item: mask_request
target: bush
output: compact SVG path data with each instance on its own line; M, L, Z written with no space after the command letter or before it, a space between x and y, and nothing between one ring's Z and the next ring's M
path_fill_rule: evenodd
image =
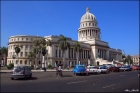
M34 66L32 65L28 67L31 69L34 69Z
M52 66L50 65L48 65L48 68L52 69Z
M11 63L5 67L7 67L7 69L11 69L15 66L13 65L15 64Z

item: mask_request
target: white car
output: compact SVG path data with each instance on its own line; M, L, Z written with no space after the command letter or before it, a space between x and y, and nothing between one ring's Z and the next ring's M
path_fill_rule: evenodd
M100 73L100 72L96 66L87 66L87 69L86 69L89 74L92 73L92 74L96 74Z
M109 70L106 68L101 66L101 68L99 65L98 71L101 73L109 73Z

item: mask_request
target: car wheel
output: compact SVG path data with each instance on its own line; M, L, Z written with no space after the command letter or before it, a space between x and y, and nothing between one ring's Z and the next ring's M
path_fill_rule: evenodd
M14 80L14 78L11 78L11 80Z

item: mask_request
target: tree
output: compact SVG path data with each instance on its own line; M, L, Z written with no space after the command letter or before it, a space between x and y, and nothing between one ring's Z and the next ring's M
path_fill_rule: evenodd
M75 42L74 47L74 52L76 52L77 63L78 65L79 57L79 53L82 49L82 48L79 42L77 42L79 41Z
M2 58L1 59L4 59L4 61L3 61L3 65L5 65L6 62L4 62L4 61L6 61L6 59L8 54L8 48L3 46L3 47L0 47L0 56L2 56ZM5 56L5 57L4 56ZM3 57L4 57L4 58Z
M133 62L133 61L130 55L127 56L127 61L129 65L134 63Z
M59 47L62 51L63 57L63 64L65 61L65 52L69 47L70 49L70 44L68 42L69 39L61 34L60 33L60 37L58 41L59 45Z
M16 47L14 48L17 55L17 58L19 64L19 62L18 55L20 51L20 45L13 45Z
M35 58L35 53L32 51L30 51L27 57L29 58L29 62L30 61L34 58ZM32 65L31 62L30 65Z
M37 39L35 40L34 41L34 47L33 51L35 52L35 69L37 66L37 54L38 50L37 50L40 45L40 41L41 40Z

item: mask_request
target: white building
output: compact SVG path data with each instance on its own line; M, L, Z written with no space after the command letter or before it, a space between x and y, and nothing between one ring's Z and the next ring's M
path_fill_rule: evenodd
M93 65L99 65L108 64L112 64L112 59L116 62L121 63L122 57L122 51L119 49L114 49L109 46L108 42L102 41L100 37L100 28L98 27L98 23L95 16L91 13L89 7L88 9L87 7L86 12L82 17L80 22L80 26L78 30L78 41L81 42L81 47L82 45L83 50L80 54L79 59L82 64L88 65L88 62ZM21 60L22 64L26 64L29 65L29 63L25 61L30 60L28 59L27 59L26 55L30 50L31 49L26 50L27 46L29 46L33 45L33 40L27 41L27 39L26 39L28 36L13 36L9 38L8 53L8 63L13 62L12 56L14 52L14 48L13 47L11 48L15 43L22 44L24 45L22 53L20 53L21 55L19 55L19 60ZM62 63L63 58L62 57L62 51L59 49L57 40L59 39L59 36L55 36L51 35L53 36L46 36L43 38L48 39L49 39L53 41L52 44L53 42L52 46L48 47L48 60L47 62L53 66L56 64ZM69 41L68 41L71 45L70 50L69 48L66 52L66 60L64 64L70 65L70 62L73 67L76 63L76 53L74 53L73 44L77 41L71 40ZM12 39L17 38L21 38L21 39L24 37L25 41L22 41L22 40L20 42L16 41L11 41ZM40 60L40 58L38 58L38 65L41 65ZM36 38L36 36L29 36L31 38ZM90 58L88 61L88 56L90 56ZM22 58L21 54L22 55L24 56ZM34 64L34 61L31 63ZM39 37L37 38L41 38L43 37Z

